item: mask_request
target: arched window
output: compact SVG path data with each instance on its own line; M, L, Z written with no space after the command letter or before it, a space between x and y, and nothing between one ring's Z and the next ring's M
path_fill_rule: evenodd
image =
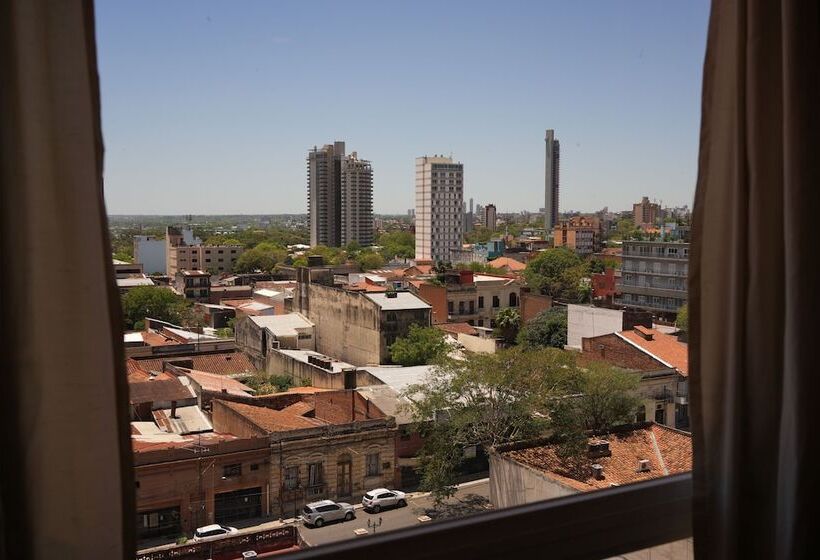
M516 293L512 291L509 295L509 307L517 307L518 303L518 298Z

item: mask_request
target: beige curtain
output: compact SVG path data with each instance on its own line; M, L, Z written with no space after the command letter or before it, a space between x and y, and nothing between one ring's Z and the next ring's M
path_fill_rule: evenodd
M791 558L808 556L815 547L809 532L815 523L816 474L808 456L813 445L819 369L816 335L819 317L820 262L817 257L820 219L820 88L820 4L815 0L717 0L713 1L704 73L700 165L695 207L690 282L692 397L695 496L694 521L696 555L701 558Z
M133 480L128 430L127 405L118 299L114 283L102 191L102 146L92 1L4 0L0 5L0 221L2 324L2 446L0 450L0 519L3 526L0 550L6 558L56 558L71 559L134 558Z

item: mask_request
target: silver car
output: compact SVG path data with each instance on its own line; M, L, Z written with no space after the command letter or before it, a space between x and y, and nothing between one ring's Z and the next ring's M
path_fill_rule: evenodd
M229 536L232 536L239 532L237 528L214 524L196 528L193 539L194 542L205 542L215 540Z
M362 504L364 509L377 513L383 508L388 507L403 507L407 505L405 493L397 490L389 490L385 488L380 488L369 491L362 497Z
M323 500L307 504L303 509L301 518L306 525L311 525L315 527L322 527L325 523L333 521L342 520L348 521L355 517L354 509L352 505L344 502L337 503L330 500Z

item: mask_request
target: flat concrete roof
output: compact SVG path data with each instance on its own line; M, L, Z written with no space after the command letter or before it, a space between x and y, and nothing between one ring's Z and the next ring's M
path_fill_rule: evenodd
M385 384L400 392L404 391L408 386L424 382L435 366L427 365L420 366L400 367L383 366L371 367L364 367L358 368L366 371L383 382Z
M383 310L402 310L425 309L430 309L431 306L413 294L408 292L395 292L395 297L388 297L386 292L380 293L367 293L363 295L375 302Z

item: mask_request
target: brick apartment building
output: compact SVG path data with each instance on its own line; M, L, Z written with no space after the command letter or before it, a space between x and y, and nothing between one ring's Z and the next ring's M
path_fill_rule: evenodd
M553 229L553 239L555 247L565 247L572 250L580 256L588 256L601 250L602 242L602 222L598 216L573 216L569 220L559 223Z

